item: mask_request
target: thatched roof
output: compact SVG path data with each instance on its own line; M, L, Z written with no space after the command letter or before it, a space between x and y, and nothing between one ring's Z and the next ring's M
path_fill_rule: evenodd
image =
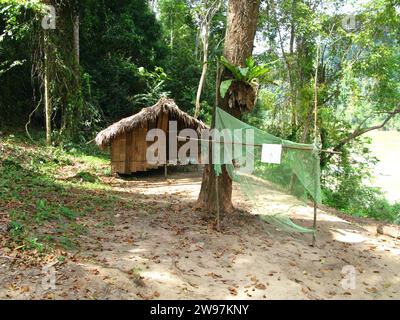
M143 109L138 113L132 116L123 119L113 124L99 133L98 134L95 139L96 143L99 147L103 148L110 144L111 140L123 133L130 131L138 127L140 127L149 122L154 122L162 114L168 112L171 120L175 120L183 124L187 128L193 128L199 132L206 127L204 123L198 120L179 109L179 108L172 99L162 98L154 105Z

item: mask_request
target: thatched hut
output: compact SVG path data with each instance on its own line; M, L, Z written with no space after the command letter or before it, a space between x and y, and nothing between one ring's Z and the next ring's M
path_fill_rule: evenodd
M203 123L179 109L179 108L172 99L162 98L153 106L142 109L139 113L123 119L113 124L98 134L95 140L97 144L101 149L111 145L111 157L112 173L128 174L140 171L145 171L157 167L157 165L150 165L146 160L146 155L147 147L152 143L146 141L146 135L149 130L157 128L163 130L167 135L169 128L169 121L176 121L178 126L178 131L187 128L195 129L200 135L201 130L206 127Z

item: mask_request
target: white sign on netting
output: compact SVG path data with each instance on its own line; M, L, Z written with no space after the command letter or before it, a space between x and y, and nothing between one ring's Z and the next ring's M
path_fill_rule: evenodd
M278 144L263 144L262 147L262 152L261 161L264 163L280 164L281 163L282 149L282 145Z

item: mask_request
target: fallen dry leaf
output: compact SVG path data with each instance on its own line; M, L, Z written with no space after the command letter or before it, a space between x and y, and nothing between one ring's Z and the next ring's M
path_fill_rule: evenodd
M210 276L215 279L220 278L222 278L222 276L213 272L211 272L206 275L209 276Z
M257 283L255 287L258 289L262 290L266 290L266 285L262 283Z
M20 289L20 291L23 293L31 291L30 290L29 286L22 286Z
M377 293L378 292L377 288L373 287L369 287L371 288L366 288L367 291L371 293Z
M237 289L233 287L229 287L228 289L232 295L236 296L238 294Z

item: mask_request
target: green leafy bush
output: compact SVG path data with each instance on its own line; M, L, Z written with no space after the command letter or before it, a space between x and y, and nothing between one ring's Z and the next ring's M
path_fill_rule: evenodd
M383 192L378 188L369 186L369 181L371 174L372 167L377 163L377 159L369 155L369 149L362 144L357 148L356 144L352 150L353 157L350 152L345 152L328 166L324 170L322 178L323 192L324 197L323 202L344 212L353 215L363 217L367 217L390 222L398 222L400 217L400 203L392 204L387 201ZM360 159L354 160L354 151L358 154Z

